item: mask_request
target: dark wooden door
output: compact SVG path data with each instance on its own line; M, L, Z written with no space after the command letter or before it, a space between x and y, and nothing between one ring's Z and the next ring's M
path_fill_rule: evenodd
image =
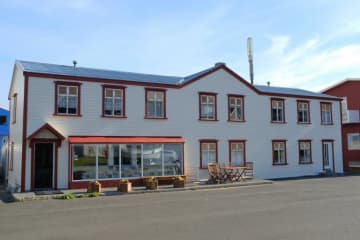
M36 143L35 146L35 183L34 185L35 189L52 189L53 187L53 143Z

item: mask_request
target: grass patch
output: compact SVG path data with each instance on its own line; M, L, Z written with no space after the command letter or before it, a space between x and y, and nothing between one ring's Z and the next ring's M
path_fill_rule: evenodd
M74 194L70 193L66 193L66 194L58 196L55 196L54 199L68 200L72 200L76 198L76 196Z

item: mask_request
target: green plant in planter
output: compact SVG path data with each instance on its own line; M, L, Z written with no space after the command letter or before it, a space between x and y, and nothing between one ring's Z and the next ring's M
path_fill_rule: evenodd
M184 188L185 186L185 180L182 176L178 176L174 178L174 188Z
M146 179L146 184L145 184L147 189L156 190L158 189L158 182L156 178L154 177L150 177Z

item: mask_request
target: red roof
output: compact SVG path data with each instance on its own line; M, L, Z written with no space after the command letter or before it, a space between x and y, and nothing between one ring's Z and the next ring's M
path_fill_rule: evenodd
M87 136L73 136L69 137L69 142L73 144L76 143L84 143L82 144L89 143L183 143L185 142L183 138L181 137L105 137L91 136L93 137Z

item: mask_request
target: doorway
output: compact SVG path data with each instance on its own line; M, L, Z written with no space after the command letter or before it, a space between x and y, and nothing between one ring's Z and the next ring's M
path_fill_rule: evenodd
M52 189L53 187L53 159L54 161L53 143L35 143L35 177L34 188L37 189Z
M333 155L333 142L331 141L323 141L323 169L329 171L333 171L334 156Z

